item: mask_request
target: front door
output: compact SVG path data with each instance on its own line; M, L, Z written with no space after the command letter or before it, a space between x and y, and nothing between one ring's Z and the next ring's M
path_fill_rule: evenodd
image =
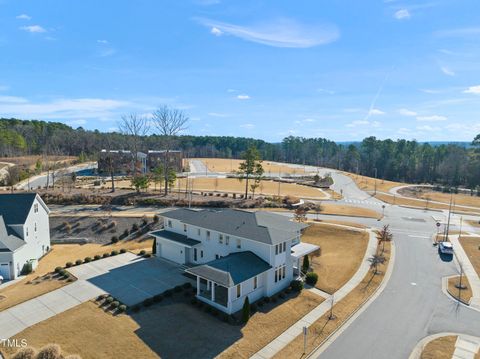
M197 248L194 248L194 261L197 262Z

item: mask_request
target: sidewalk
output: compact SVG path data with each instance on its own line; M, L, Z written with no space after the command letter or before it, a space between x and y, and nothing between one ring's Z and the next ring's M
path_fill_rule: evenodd
M303 332L303 327L308 327L325 314L330 309L332 296L328 296L328 298L298 321L279 336L251 357L251 359L264 359L271 358ZM363 260L359 268L353 277L341 288L333 295L335 302L339 301L343 298L361 282L370 269L370 264L367 259L376 253L377 245L377 240L375 234L372 230L369 230L370 235L366 252Z
M459 262L463 265L463 270L469 281L472 292L472 297L470 301L470 306L480 310L480 280L479 276L476 272L469 259L468 256L461 245L458 239L460 235L450 235L449 239L453 245L455 253Z

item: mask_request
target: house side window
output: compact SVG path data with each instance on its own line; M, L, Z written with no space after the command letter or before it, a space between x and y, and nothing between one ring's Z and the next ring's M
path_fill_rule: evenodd
M171 220L168 220L167 224L169 228L172 228L173 227L172 222Z
M28 227L26 229L26 236L28 237L29 234Z
M38 213L38 204L34 204L34 213Z
M34 232L37 232L37 224L35 221L34 226Z
M197 230L197 235L200 236L201 236L201 230L199 227Z
M254 278L254 289L257 289L258 285L258 278L256 275Z
M210 231L207 230L206 232L206 236L209 241L210 239Z
M200 257L203 258L203 250L201 250L200 253Z
M238 238L236 242L236 246L239 250L241 247L241 240L239 239Z
M275 283L278 282L278 269L275 269Z
M239 283L236 288L236 296L238 299L241 295L241 286Z
M219 244L223 244L223 234L219 234L218 238Z
M279 250L278 245L275 245L275 255L279 255L278 254L279 251L277 250Z
M225 244L228 245L229 245L229 241L230 237L228 235L226 236L225 237Z
M187 225L185 224L183 224L183 231L186 232L187 232Z
M282 279L285 279L286 275L286 268L285 264L282 268Z
M286 242L284 242L283 245L283 252L287 251L286 250Z

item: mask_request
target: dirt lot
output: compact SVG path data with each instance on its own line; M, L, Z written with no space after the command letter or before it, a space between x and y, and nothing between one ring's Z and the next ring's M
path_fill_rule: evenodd
M77 157L71 156L48 156L47 158L44 156L22 156L18 157L0 157L0 161L6 163L12 163L19 166L27 168L34 169L37 162L39 159L45 166L47 162L60 164L65 163L69 164L77 160Z
M436 191L426 188L408 188L399 191L400 194L410 197L415 198L432 201L442 202L446 204L450 204L451 194ZM478 207L480 207L480 197L476 196L472 196L467 194L453 194L453 199L456 205Z
M52 240L63 240L68 243L69 239L87 239L89 243L109 244L114 236L120 239L132 239L141 240L148 238L147 232L158 228L161 226L160 222L156 223L152 222L152 217L111 217L107 216L101 217L92 217L88 216L76 217L51 216L50 221L50 232ZM125 236L125 230L132 231L135 224L139 230ZM144 220L148 222L144 226Z
M306 292L280 303L267 305L254 314L246 326L230 325L190 304L180 294L174 295L174 299L165 299L160 303L148 308L144 308L137 314L113 316L104 312L92 302L85 303L46 321L33 326L18 334L16 338L26 338L31 346L39 348L47 343L58 343L66 353L81 355L83 359L121 358L209 358L219 355L223 358L247 358L308 312L321 303L322 297ZM183 298L175 299L177 295ZM275 326L269 325L275 321Z
M379 179L375 180L375 178L368 177L354 174L347 172L342 172L342 173L352 178L359 188L365 191L375 191L375 182L376 184L377 191L384 192L388 192L392 188L399 186L405 185L405 183L390 181Z
M52 251L48 254L40 261L36 271L20 281L0 291L0 297L4 297L0 301L0 311L38 296L44 294L68 284L67 281L54 278L41 281L41 277L50 275L53 270L58 266L65 266L66 262L74 262L78 259L83 259L86 257L91 257L115 250L119 250L123 248L136 252L142 249L151 250L153 241L150 239L139 241L121 241L113 245L89 244L82 245L72 244L52 245Z
M448 279L448 291L454 298L459 299L464 302L468 304L472 296L472 291L470 285L466 276L462 276L462 286L465 285L467 289L462 289L460 292L460 297L458 288L454 287L459 283L459 280L460 276L456 276Z
M321 250L321 256L312 258L311 264L314 270L319 276L316 286L319 289L331 294L340 288L355 274L363 259L368 243L368 233L361 230L356 231L327 224L312 224L305 232L302 237L302 241L320 246Z
M387 243L385 247L385 251L384 255L387 261L384 264L379 266L379 273L373 276L373 272L369 272L358 286L352 290L349 294L340 301L335 304L333 312L336 317L334 320L328 320L329 313L325 314L308 328L307 345L307 353L309 353L319 345L334 331L345 322L350 315L366 301L379 286L383 279L388 266L390 256L391 244ZM303 350L303 335L299 335L278 353L273 358L301 358Z
M238 170L240 164L244 160L234 159L210 158L195 158L203 162L211 172L221 172L232 173ZM267 161L263 161L262 165L267 176L273 176L281 174L296 174L298 175L312 173L304 170L306 169L302 166L296 165L291 165Z
M468 256L470 261L478 275L480 275L480 237L472 237L462 236L460 239L460 243Z
M420 359L451 359L453 355L455 348L455 343L457 339L457 336L444 336L446 337L441 337L434 340L428 343L423 350Z

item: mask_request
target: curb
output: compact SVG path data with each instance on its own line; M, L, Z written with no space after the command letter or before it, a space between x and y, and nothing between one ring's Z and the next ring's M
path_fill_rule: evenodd
M447 336L462 336L468 339L472 339L475 341L480 340L480 338L469 335L459 333L447 332L441 332L443 333L439 333L428 336L419 341L412 351L408 359L420 359L422 354L423 350L428 343L436 339Z
M304 358L310 358L313 356L320 356L361 314L368 308L383 291L388 283L390 279L393 272L393 268L395 261L395 244L392 240L391 255L386 273L380 285L354 312L350 314L342 324L337 328L321 343Z

